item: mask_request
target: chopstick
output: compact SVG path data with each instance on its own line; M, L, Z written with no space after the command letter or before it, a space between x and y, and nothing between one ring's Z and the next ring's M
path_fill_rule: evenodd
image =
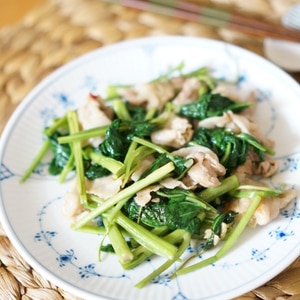
M298 42L300 42L300 31L289 29L277 24L265 22L243 15L239 15L194 3L182 1L166 0L161 1L155 0L103 0L106 2L120 5L140 10L164 15L177 18L188 21L196 22L211 26L233 30L258 37L263 38L269 37L274 38Z

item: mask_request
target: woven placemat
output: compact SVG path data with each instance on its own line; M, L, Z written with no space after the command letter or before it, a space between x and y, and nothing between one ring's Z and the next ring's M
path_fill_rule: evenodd
M115 42L144 36L165 35L185 35L206 37L229 42L244 47L263 56L262 40L258 39L225 29L218 29L197 23L189 22L151 13L139 11L95 0L46 0L43 4L30 12L19 23L0 30L0 134L11 114L27 93L42 79L57 68L80 55L92 50ZM74 296L50 283L28 265L14 248L0 225L0 300L17 299L79 299ZM277 300L290 299L300 299L300 258L286 270L265 285L235 299L273 299ZM208 0L199 2L212 5L222 5L233 10L246 13L278 23L281 16L296 0ZM300 81L299 74L292 74L296 79Z

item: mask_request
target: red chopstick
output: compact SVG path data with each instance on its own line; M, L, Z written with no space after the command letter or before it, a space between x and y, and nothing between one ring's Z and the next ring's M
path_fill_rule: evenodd
M300 31L288 29L278 24L274 24L258 20L253 17L246 16L239 14L239 15L232 13L194 3L183 1L165 0L161 1L155 0L103 0L106 2L117 4L128 7L134 8L143 11L148 11L150 12L178 18L184 20L196 22L212 26L230 29L247 34L262 38L269 37L291 41L300 42Z

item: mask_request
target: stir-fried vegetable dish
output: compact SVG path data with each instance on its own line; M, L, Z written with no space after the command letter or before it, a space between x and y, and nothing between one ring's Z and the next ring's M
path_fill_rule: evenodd
M72 229L100 235L99 244L99 261L103 251L115 253L123 269L133 269L153 255L163 256L165 263L135 285L141 288L174 264L178 264L174 276L178 276L198 269L216 261L227 253L247 226L261 226L267 224L279 215L281 209L287 206L296 196L295 191L282 185L268 187L263 179L271 177L278 169L277 161L272 158L274 154L274 142L266 137L252 118L255 107L255 95L251 94L245 99L237 99L228 92L225 83L212 77L208 68L201 68L189 73L183 73L183 63L150 82L134 85L109 86L105 97L90 94L82 107L68 112L44 130L45 142L37 157L22 178L24 182L49 150L53 153L48 173L59 177L59 182L70 184L69 192L63 196L63 214L70 219ZM184 261L180 259L192 240L197 246L198 252ZM219 250L210 258L192 260L207 250L217 246Z

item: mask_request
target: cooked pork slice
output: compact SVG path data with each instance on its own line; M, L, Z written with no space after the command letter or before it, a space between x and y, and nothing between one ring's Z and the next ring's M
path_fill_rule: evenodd
M168 120L162 129L155 131L151 134L151 139L153 143L160 145L169 146L175 148L179 148L183 146L192 139L193 131L192 126L186 118L180 117L173 114Z
M257 107L257 100L256 93L252 91L245 100L245 102L253 104L252 105L252 106L240 112L239 114L242 115L247 118L251 120L253 119L254 114Z
M187 180L190 178L185 178L182 180L178 180L174 178L170 177L163 179L160 183L162 186L169 189L180 188L187 190L193 190L198 186L190 180Z
M153 155L150 155L141 161L139 165L133 173L132 172L131 178L133 181L137 181L140 178L144 171L145 171L151 166L155 159Z
M282 195L275 197L270 197L263 199L257 208L253 216L248 225L254 227L257 225L265 225L274 219L279 215L280 211L293 201L296 197L296 193L294 189L289 189L284 191ZM226 210L232 210L239 213L239 219L247 209L249 205L252 200L249 198L239 198L241 199L236 199L231 202L226 208Z
M153 200L152 197L151 192L153 192L159 190L161 187L161 185L157 184L156 185L152 185L145 188L136 193L136 195L134 199L137 204L142 207L146 205L146 204L152 200Z
M241 98L240 97L237 92L236 87L236 86L229 83L219 81L217 85L212 91L213 94L220 94L231 99L233 99L237 101Z
M141 84L135 86L131 88L119 88L119 94L124 97L130 103L134 105L146 105L147 109L155 108L162 109L167 101L171 100L175 95L175 90L172 84L168 81L161 82L156 82Z
M98 178L97 178L93 180L87 180L86 187L87 193L93 194L96 195L102 199L105 200L113 196L120 191L122 183L122 181L123 180L114 178L114 175L110 175Z
M77 109L79 123L80 123L83 130L85 130L97 127L108 125L111 123L111 120L106 113L102 110L101 109L101 104L100 99L101 98L89 96L84 106L81 107ZM91 138L90 137L89 142L92 146L97 147L104 139L104 137L98 137L96 138Z
M176 96L172 102L176 105L181 105L191 103L195 101L199 98L199 88L201 87L201 83L197 78L193 77L189 78L188 78L184 81L180 91L177 96Z
M80 194L73 191L69 191L71 192L67 192L63 197L63 206L62 210L63 214L66 218L71 220L76 219L77 215L78 216L85 211L85 210L81 204L79 195Z
M261 175L266 178L269 177L270 177L276 173L278 169L278 161L275 160L269 157L266 157L265 160L260 163L259 164L255 171L255 174Z
M190 147L184 147L171 153L174 155L178 155L187 158L193 158L194 162L193 166L189 169L186 175L192 183L199 185L203 187L209 187L218 186L220 183L219 177L225 175L226 171L224 166L220 163L218 158L216 154L207 147L199 146L194 146Z
M226 128L230 125L232 121L229 114L228 113L224 113L222 116L218 116L207 118L198 122L198 128L214 129L215 128Z
M116 179L111 175L103 177L91 181L86 178L86 191L87 193L96 195L102 199L106 200L117 193L120 190L122 182L120 179ZM75 178L71 185L71 189L64 195L63 200L63 213L66 217L70 219L74 219L83 212L85 211L84 207L81 205L79 192L78 189L77 178Z
M272 158L266 155L263 161L260 161L260 159L256 152L250 150L244 164L237 167L235 173L243 173L249 175L260 175L265 178L270 177L276 173L278 169L278 162Z
M172 85L176 91L180 91L181 90L184 83L186 79L186 77L178 76L176 77L174 77L170 78L170 81Z
M76 178L71 182L70 189L63 197L63 204L62 211L64 216L69 219L74 219L83 212L85 211L84 207L81 205L79 191L78 192L77 178Z

